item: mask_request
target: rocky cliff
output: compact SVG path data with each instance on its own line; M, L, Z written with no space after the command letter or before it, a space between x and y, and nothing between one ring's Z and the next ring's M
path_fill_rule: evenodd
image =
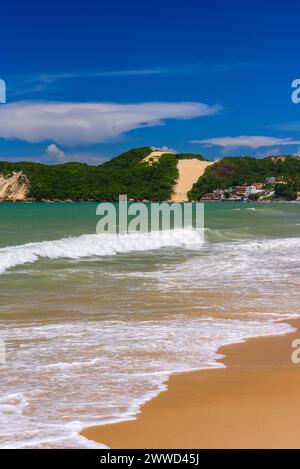
M0 200L26 200L29 189L29 181L26 175L21 172L13 172L11 175L5 176L2 174L0 174Z

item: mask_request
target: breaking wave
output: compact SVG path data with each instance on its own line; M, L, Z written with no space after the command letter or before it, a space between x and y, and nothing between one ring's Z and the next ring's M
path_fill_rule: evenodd
M124 253L143 251L155 250L166 247L186 247L191 245L200 246L203 240L201 232L188 228L145 233L136 233L119 235L107 234L89 234L76 237L63 238L58 240L29 243L23 245L11 246L0 249L0 274L4 273L10 268L28 263L34 263L40 258L58 259L59 258L78 259L86 257L99 256L111 256Z

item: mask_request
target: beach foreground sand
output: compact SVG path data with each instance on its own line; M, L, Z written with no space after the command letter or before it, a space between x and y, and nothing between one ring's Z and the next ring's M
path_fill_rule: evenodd
M219 351L226 356L221 361L225 363L227 368L171 375L168 384L168 389L151 401L142 406L141 411L136 420L110 425L87 428L81 433L88 438L103 443L112 448L300 448L300 365L293 364L291 358L292 350L291 343L296 338L300 338L300 320L288 322L298 329L295 333L279 336L251 339L244 343L224 347Z

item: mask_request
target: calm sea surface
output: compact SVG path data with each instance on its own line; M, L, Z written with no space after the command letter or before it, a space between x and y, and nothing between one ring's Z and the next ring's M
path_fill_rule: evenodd
M124 236L114 239L95 234L97 204L1 204L0 208L0 337L6 344L6 364L0 364L0 448L37 448L98 447L78 434L84 426L133 418L141 404L162 390L170 373L183 370L220 367L218 349L222 345L241 341L248 337L284 333L292 328L278 320L300 316L300 204L286 204L209 203L205 207L205 244L197 244L198 234L187 230L180 230L175 238L166 236L151 243L142 233L132 241Z

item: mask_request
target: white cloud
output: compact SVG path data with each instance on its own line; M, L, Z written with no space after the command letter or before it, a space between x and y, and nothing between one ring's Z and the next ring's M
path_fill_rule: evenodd
M90 165L99 165L103 163L108 160L107 156L99 155L99 153L91 152L77 152L65 153L55 144L50 144L46 149L45 153L51 157L51 160L47 163L53 163L58 164L56 163L77 162L81 162L86 163ZM40 157L37 161L44 162L44 158Z
M168 148L170 147L163 145L165 146L159 147L152 147L150 148L154 151L158 151L172 153L176 154L177 152L177 150L173 148Z
M192 143L196 143L204 145L213 146L219 146L224 148L247 147L255 149L265 147L270 147L280 145L296 145L300 144L300 140L294 140L290 138L281 138L265 136L241 136L233 137L227 136L229 137L212 138L200 140L193 140Z
M47 147L46 152L49 156L52 156L58 158L63 158L65 155L63 151L55 144L51 144Z
M172 103L164 102L154 102L135 104L96 103L75 103L40 101L21 101L0 106L0 138L9 139L18 139L31 143L51 140L56 143L69 146L99 143L111 140L125 132L143 127L162 125L166 119L188 119L216 114L222 109L217 105L211 106L203 103L185 102Z

